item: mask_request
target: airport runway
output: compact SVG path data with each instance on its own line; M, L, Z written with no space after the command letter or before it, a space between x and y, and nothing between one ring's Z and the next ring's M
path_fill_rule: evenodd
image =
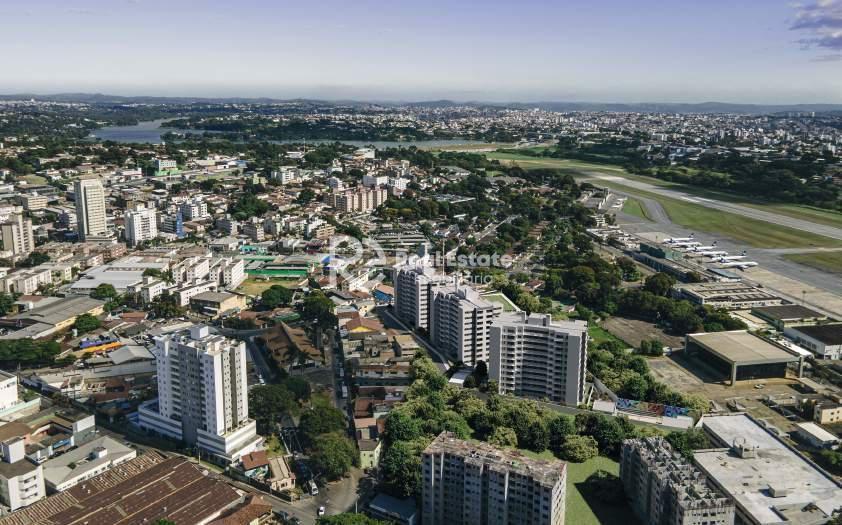
M648 183L593 171L583 171L582 174L597 179L613 182L644 191L722 211L811 233L835 239L842 240L842 228L812 222L736 204L697 196ZM652 217L657 223L662 223L660 216ZM647 204L647 209L653 212L653 207ZM611 190L620 193L624 192L617 190ZM636 200L642 197L635 196Z

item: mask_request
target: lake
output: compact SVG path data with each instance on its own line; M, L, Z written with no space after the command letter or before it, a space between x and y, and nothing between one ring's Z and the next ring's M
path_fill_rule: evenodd
M187 130L175 128L162 127L170 118L150 121L144 121L132 126L110 126L98 129L92 132L93 136L102 141L112 141L122 143L138 143L161 144L161 135L168 132L183 133L202 133L202 130ZM483 141L463 139L442 139L438 140L408 141L367 141L343 140L339 142L360 147L371 145L379 149L393 147L402 147L414 146L427 148L444 146L467 145L482 145L487 143ZM270 141L280 144L301 142L302 138L294 140ZM316 144L320 143L335 142L327 139L311 140L306 142Z

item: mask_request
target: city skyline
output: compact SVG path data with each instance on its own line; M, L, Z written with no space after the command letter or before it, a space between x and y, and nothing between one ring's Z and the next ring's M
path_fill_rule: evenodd
M547 6L542 2L487 2L480 9L465 2L436 2L425 4L365 2L348 5L332 1L311 5L253 0L228 5L217 1L165 3L159 0L129 0L121 2L81 0L71 5L48 0L9 2L0 9L0 14L7 22L7 52L0 60L4 70L22 72L0 81L0 91L10 93L98 92L119 95L349 99L386 101L447 99L498 102L531 101L612 102L723 102L773 104L842 103L842 2L827 0L794 5L784 1L677 5L657 0L629 3L606 1L591 5L579 1ZM50 39L36 38L48 30Z

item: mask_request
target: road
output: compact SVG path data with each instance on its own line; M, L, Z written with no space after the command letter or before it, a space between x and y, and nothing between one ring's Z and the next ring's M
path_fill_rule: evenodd
M701 197L680 191L666 188L649 183L613 175L608 175L594 171L584 171L583 174L593 178L613 182L644 191L675 199L681 200L713 209L795 229L835 239L842 240L842 228L816 223L742 205L708 198Z

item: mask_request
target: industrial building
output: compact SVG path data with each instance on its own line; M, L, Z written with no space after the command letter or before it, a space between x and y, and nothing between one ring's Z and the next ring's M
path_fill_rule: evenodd
M685 339L685 350L688 355L697 355L703 358L704 362L722 374L722 380L730 380L732 386L739 380L744 380L786 377L787 368L792 363L799 363L799 377L804 359L790 352L786 347L756 336L744 330L720 332L688 334Z
M801 346L806 348L815 354L818 358L825 359L842 359L842 323L824 324L809 326L798 326L788 327L784 329L784 335L788 337Z
M497 382L500 393L543 399L574 406L582 402L584 395L588 338L586 321L553 322L550 315L534 314L528 315L524 312L503 313L490 327L490 354L488 363L489 377Z
M764 290L742 282L706 282L702 283L684 283L676 285L673 290L674 298L687 300L694 304L703 305L731 310L748 310L754 308L778 305L785 303L783 299Z
M620 475L626 494L635 513L643 524L674 525L732 525L736 514L734 502L709 484L707 477L675 451L667 440L661 437L650 437L641 439L625 440L622 446L620 464Z
M718 449L699 450L694 453L694 462L716 487L735 501L737 521L753 525L778 525L783 523L804 524L823 524L829 520L833 512L842 502L842 487L828 474L806 459L747 414L730 414L715 416L705 416L700 423Z
M827 316L801 305L789 304L772 306L752 308L751 313L775 326L779 330L784 330L785 327L795 325L803 325L814 324L818 322L828 320Z
M443 432L424 450L422 460L422 522L426 525L505 525L515 523L538 525L564 525L566 496L566 464L557 460L548 461L529 458L515 451L498 448L483 442L461 440L448 432Z
M47 297L37 302L33 308L24 312L0 319L0 326L10 331L1 339L21 339L28 338L35 339L44 337L69 328L73 325L77 317L84 314L99 315L104 311L105 302L85 296L73 296L65 298Z

